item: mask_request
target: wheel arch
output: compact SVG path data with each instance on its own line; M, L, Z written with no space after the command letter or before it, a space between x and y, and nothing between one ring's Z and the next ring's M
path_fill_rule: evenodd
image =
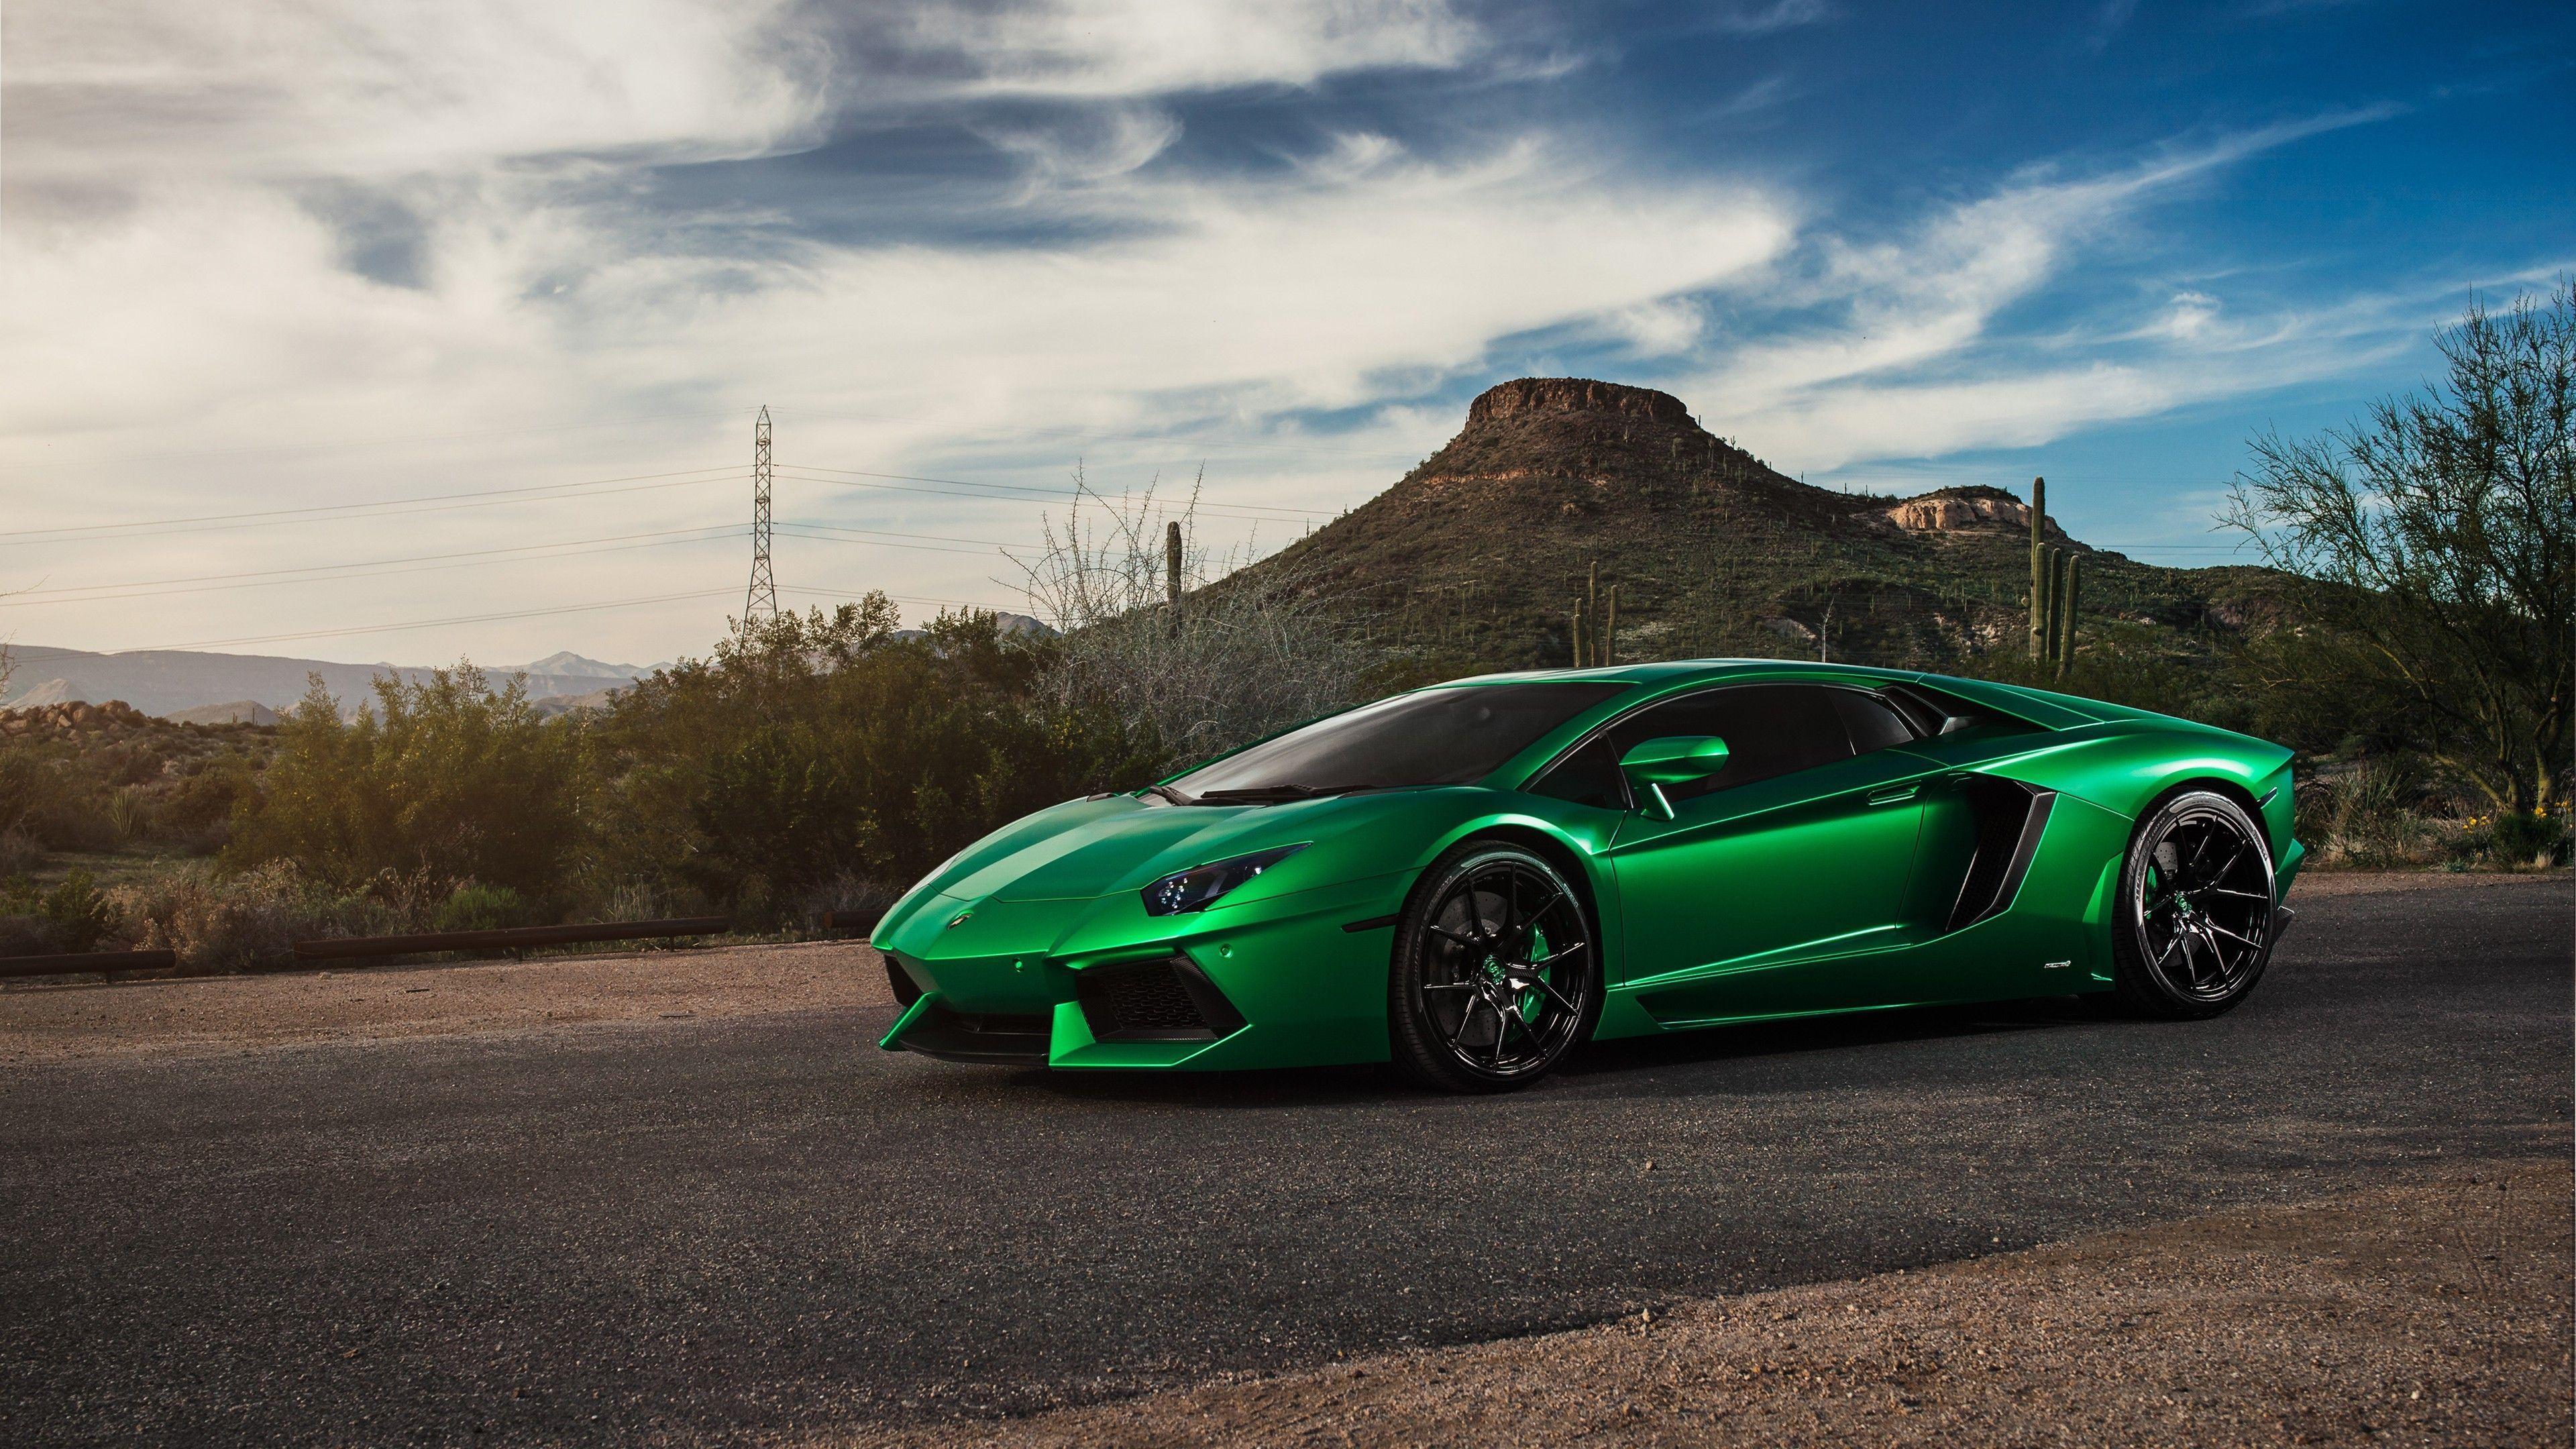
M1606 967L1622 959L1616 914L1609 909L1610 895L1600 878L1601 864L1573 841L1531 819L1510 817L1482 817L1442 836L1415 866L1402 909L1410 912L1431 866L1450 851L1464 844L1489 841L1526 848L1558 870L1572 887L1591 922Z

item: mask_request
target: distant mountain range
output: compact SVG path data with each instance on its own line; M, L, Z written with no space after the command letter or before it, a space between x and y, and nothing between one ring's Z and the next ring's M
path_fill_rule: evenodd
M234 720L265 722L260 715L286 710L306 694L309 676L317 675L346 711L368 698L376 677L389 674L411 682L428 677L428 667L358 664L284 657L176 651L142 651L106 654L34 645L11 645L7 652L14 669L0 707L24 708L66 701L123 701L148 714L207 722ZM485 666L485 673L496 681L524 671L528 694L543 707L597 702L660 667L607 663L566 651L519 666Z
M306 694L310 676L317 675L348 715L371 696L375 679L388 674L413 683L432 673L428 667L346 663L285 657L178 651L140 651L106 654L33 645L11 645L5 650L13 672L0 696L0 708L30 708L68 701L100 703L118 699L145 713L184 722L272 724ZM670 666L611 663L563 650L522 665L481 666L494 684L523 673L529 698L543 715L603 705L638 679ZM1052 633L1047 625L1026 615L1000 614L1002 630L1008 634ZM922 630L901 630L896 638L921 638Z

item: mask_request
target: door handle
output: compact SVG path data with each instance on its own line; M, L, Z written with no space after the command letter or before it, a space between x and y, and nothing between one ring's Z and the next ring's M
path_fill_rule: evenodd
M1867 803L1874 806L1897 803L1915 798L1920 790L1920 782L1910 782L1905 784L1879 787L1868 792L1865 797Z

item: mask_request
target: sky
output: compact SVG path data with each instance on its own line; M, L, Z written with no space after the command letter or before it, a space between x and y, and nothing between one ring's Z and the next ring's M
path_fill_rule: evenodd
M744 607L754 415L773 418L780 602L804 608L883 588L916 620L956 605L1025 609L1021 565L1084 483L1105 496L1196 497L1204 544L1238 560L1273 550L1376 494L1454 434L1476 392L1517 375L1585 375L1670 390L1707 426L1811 484L1892 493L2048 476L2053 511L2085 541L2178 566L2240 558L2210 520L2255 433L2315 433L2433 375L2432 328L2576 270L2576 7L2309 0L1984 6L1793 0L1545 4L1530 0L909 0L906 4L722 1L11 0L0 29L0 641L87 649L202 648L359 661L520 663L560 649L637 664L704 652Z

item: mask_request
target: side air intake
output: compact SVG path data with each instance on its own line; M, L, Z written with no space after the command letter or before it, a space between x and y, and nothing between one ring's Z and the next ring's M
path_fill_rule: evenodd
M1102 1041L1214 1041L1243 1027L1244 1018L1188 957L1177 954L1162 960L1094 967L1076 973L1075 995L1095 1039Z
M2009 909L2026 875L2052 809L2055 791L2036 790L2010 781L1980 776L1967 782L1968 800L1976 822L1976 841L1968 869L1946 929L1957 931Z

